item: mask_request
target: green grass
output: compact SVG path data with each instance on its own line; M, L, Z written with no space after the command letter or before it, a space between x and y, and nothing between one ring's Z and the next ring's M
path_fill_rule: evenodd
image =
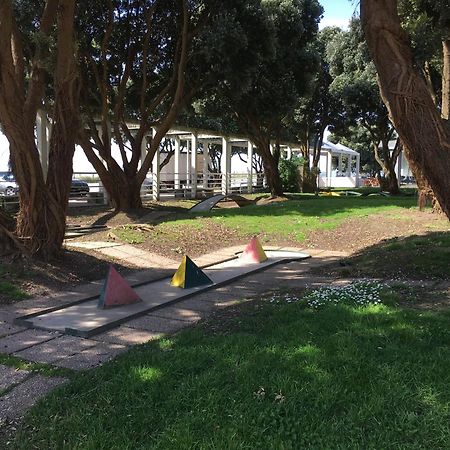
M415 199L410 197L400 197L396 198L376 197L365 198L357 197L337 197L331 198L301 197L301 200L293 200L262 206L253 205L242 208L216 210L206 213L196 214L195 218L211 217L227 228L240 230L243 234L253 234L260 233L273 238L287 238L302 242L309 231L320 229L334 229L348 218L364 217L384 212L398 212L415 207ZM182 217L170 222L165 222L159 226L165 229L172 227L187 226L193 226L192 218ZM194 223L197 228L201 220Z
M10 280L11 276L14 277L14 275L7 273L2 265L0 265L0 297L4 298L3 303L9 303L25 299L29 297L26 293L11 281Z
M30 362L17 357L4 354L0 354L0 364L20 370L26 370L35 373L37 373L43 376L50 377L60 376L61 377L71 377L75 372L69 369L55 367L47 364Z
M294 292L292 297L278 295L261 302L249 303L225 312L223 317L166 339L141 346L100 368L77 376L70 384L55 392L37 405L28 417L16 443L17 448L62 449L297 449L302 448L325 449L397 449L450 448L450 316L448 312L424 313L381 304L359 306L343 301L336 305L307 308L304 301L296 302ZM392 305L396 299L396 293L383 291L382 298Z
M126 225L117 227L114 231L118 238L123 241L129 244L142 244L145 240L145 236L143 232L134 228L132 225Z
M413 236L391 240L365 249L348 261L351 266L357 269L359 275L366 275L386 277L399 276L420 279L450 279L450 232L435 232L422 236Z

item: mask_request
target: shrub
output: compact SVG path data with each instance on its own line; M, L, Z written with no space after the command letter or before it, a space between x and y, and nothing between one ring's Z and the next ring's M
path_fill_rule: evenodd
M290 160L281 159L279 163L279 171L283 186L283 190L286 192L300 192L301 188L300 184L301 184L300 174L299 172L304 162L303 158L296 156L292 156Z

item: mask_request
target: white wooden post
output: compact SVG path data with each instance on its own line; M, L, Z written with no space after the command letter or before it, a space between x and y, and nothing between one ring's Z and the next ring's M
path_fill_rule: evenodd
M253 190L253 163L252 165L253 159L253 146L252 142L248 141L247 148L247 192L252 194Z
M143 166L146 156L148 152L147 145L147 136L145 135L142 140L141 145L141 156L140 154L141 167ZM141 196L147 194L147 193L143 183L141 186L140 193L141 191Z
M350 154L348 154L347 157L347 164L346 173L349 178L351 175L352 156L351 154Z
M395 171L397 175L398 186L400 187L401 183L402 171L403 153L403 151L401 151L398 156L396 163Z
M221 162L222 184L222 195L229 195L229 186L231 155L230 143L227 138L223 137L222 140L222 153Z
M342 167L343 165L342 153L339 153L338 158L338 171L337 175L341 174L342 173L343 173Z
M153 165L152 171L153 173L152 180L152 196L154 201L158 201L160 198L160 146L157 147L152 163ZM152 137L153 139L156 133L156 129L152 129Z
M191 187L191 173L190 154L190 140L188 139L186 139L186 177L187 179L186 184L186 188Z
M175 140L174 167L174 188L179 190L180 186L180 137L176 136L174 140Z
M36 117L37 145L40 157L40 160L44 178L46 181L48 170L48 164L49 142L50 137L49 128L49 123L47 117L46 112L42 110L39 110Z
M204 140L203 145L203 187L204 189L208 189L209 183L209 169L208 167L210 162L209 151L209 142Z
M196 198L197 194L197 152L198 142L197 135L193 133L191 136L191 165L192 177L191 194L191 198Z
M148 150L147 145L147 136L145 135L142 140L141 145L141 154L140 158L141 162L141 168L144 163L145 159L147 155Z
M287 146L287 159L290 160L292 159L292 148L289 146Z
M331 152L328 151L326 154L327 156L327 187L331 187L332 168L332 156Z
M356 156L356 187L359 187L360 183L360 156L359 152Z

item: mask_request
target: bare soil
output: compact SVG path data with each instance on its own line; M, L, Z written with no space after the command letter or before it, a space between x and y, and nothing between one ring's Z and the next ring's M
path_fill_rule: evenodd
M450 231L450 223L441 215L430 212L432 211L404 210L400 216L398 212L389 212L382 214L376 214L360 218L353 218L345 220L340 226L332 230L314 230L309 233L305 242L307 248L317 248L334 251L346 251L352 253L373 245L384 240L391 239L397 237L416 235L422 235L434 231Z

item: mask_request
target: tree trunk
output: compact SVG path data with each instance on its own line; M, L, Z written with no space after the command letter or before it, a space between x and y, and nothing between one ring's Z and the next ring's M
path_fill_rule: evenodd
M111 197L110 200L112 205L116 211L128 212L142 208L141 189L141 185L138 183L136 175L127 177L125 174L119 174L111 170L109 179L111 183L109 188L105 185L106 188Z
M439 204L426 178L423 174L420 169L409 156L409 150L404 145L403 148L406 157L409 162L409 166L414 177L416 181L418 189L418 206L420 210L424 210L427 205L431 206L434 212L438 213L442 213L442 209Z
M278 164L280 155L275 151L273 155L270 150L270 142L268 138L264 137L260 137L252 139L257 145L257 153L261 156L263 163L264 171L269 188L272 196L282 196L284 195L281 178L279 173L279 169Z
M14 220L12 219L1 211L0 212L0 256L6 256L23 254L27 254L26 250L21 243L14 234L14 230L15 226Z
M450 218L450 144L450 138L442 120L434 104L425 82L415 67L408 37L401 27L398 15L396 0L361 0L361 17L364 31L369 48L378 73L378 80L382 97L388 109L393 124L404 144L409 150L409 157L422 171L447 216Z
M442 105L441 114L443 119L450 120L450 39L442 41L443 49L443 59L442 82Z
M76 122L72 119L78 113L73 106L75 90L70 87L72 77L65 75L74 71L73 54L73 34L74 0L46 0L39 31L43 35L48 36L52 30L55 18L58 17L55 86L55 108L53 133L49 157L49 173L48 184L45 182L35 140L34 131L37 111L41 104L44 91L45 65L42 61L48 57L48 48L44 53L38 45L29 71L25 71L22 37L15 21L11 1L0 2L0 23L4 37L0 44L0 117L4 132L8 139L15 176L20 187L20 209L17 220L16 234L28 252L48 258L59 252L64 237L65 215L72 171L72 159L74 148L73 136L76 132Z
M80 126L79 115L79 95L80 87L74 54L74 38L73 33L75 0L60 0L58 19L57 64L55 82L55 103L53 116L54 122L50 143L49 158L49 167L47 179L47 187L51 198L51 202L44 204L46 216L52 215L53 219L46 233L51 237L41 249L43 256L47 258L59 252L64 241L67 209L73 171L73 157L75 149L75 141Z

